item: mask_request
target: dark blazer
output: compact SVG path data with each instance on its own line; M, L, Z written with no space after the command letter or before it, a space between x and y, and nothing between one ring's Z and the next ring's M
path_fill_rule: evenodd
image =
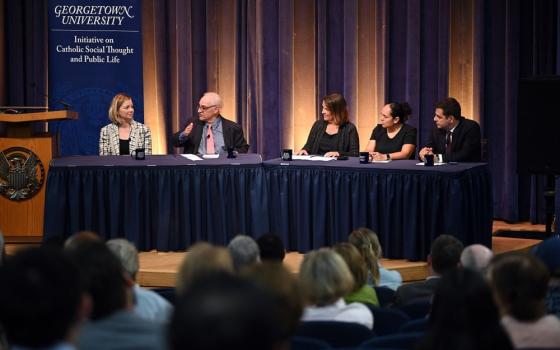
M400 307L406 304L414 301L425 300L431 300L435 290L440 280L439 276L421 281L407 284L406 284L399 287L396 292L394 296L393 307Z
M342 156L358 156L359 152L359 138L356 127L350 122L339 126L339 135L337 149L330 150L339 152ZM317 154L319 148L321 137L327 128L328 122L322 120L318 120L313 125L306 143L303 147L309 154Z
M446 138L446 130L442 129L434 128L431 133L426 146L433 148L433 153L438 154L442 154L444 162L454 161L457 162L481 162L481 133L479 124L477 122L461 117L459 123L453 132L451 152L446 154L446 146L445 142Z
M188 154L194 154L198 153L198 150L202 137L203 128L205 123L200 121L198 117L194 117L193 119L188 120L184 127L176 133L174 134L173 141L173 145L176 147L184 147L183 153ZM240 125L221 116L218 116L221 118L225 148L232 148L240 153L247 153L249 149L249 145L246 143L241 126ZM190 134L182 141L178 138L183 131L192 121L193 125L193 128Z

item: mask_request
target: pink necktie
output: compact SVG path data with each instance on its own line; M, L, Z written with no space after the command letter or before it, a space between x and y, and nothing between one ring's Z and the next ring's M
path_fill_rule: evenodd
M215 153L214 140L212 129L210 125L208 125L207 139L206 148L207 154L213 154Z

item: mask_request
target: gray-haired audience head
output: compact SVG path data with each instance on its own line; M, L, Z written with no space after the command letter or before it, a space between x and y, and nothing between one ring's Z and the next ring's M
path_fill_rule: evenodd
M259 248L255 240L249 236L243 235L238 235L228 244L228 249L233 260L235 270L238 271L245 266L260 262L260 253Z
M139 265L138 252L134 244L125 239L119 238L117 239L112 239L106 242L106 244L111 251L118 257L121 262L124 269L130 276L134 280L136 280L136 276L139 269Z
M468 246L464 248L460 258L461 266L476 271L480 273L484 273L489 263L493 256L493 252L485 246L480 244L474 244Z

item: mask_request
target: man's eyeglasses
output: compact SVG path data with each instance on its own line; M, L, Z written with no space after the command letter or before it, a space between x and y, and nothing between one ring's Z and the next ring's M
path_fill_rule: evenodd
M201 105L197 105L197 109L202 111L204 112L209 109L213 107L216 107L216 105L206 106Z

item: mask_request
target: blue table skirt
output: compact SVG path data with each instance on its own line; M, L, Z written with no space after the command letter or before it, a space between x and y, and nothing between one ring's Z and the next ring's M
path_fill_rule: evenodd
M475 243L491 245L492 211L491 185L487 166L483 164L466 164L432 167L416 166L413 161L396 161L386 164L358 164L357 159L324 163L301 161L283 163L278 160L262 162L259 155L241 155L236 159L216 159L194 162L175 155L149 156L146 161L136 161L128 157L69 157L52 160L47 182L44 233L46 239L56 236L67 237L80 230L93 230L105 238L125 237L135 243L140 250L183 250L199 240L205 240L218 244L225 244L239 232L256 237L266 232L275 232L282 237L288 249L304 252L346 240L351 230L363 226L371 227L378 233L386 258L424 259L435 236L444 233L454 234L466 244Z
M334 162L322 163L307 161L282 162L278 159L264 162L268 186L271 231L279 233L289 249L304 251L345 241L352 230L361 227L371 227L377 232L386 258L426 259L432 241L437 235L445 233L454 235L466 244L479 243L491 247L492 219L492 194L488 167L484 164L464 164L429 167L417 166L415 161L396 161L385 164L359 165L356 158L345 162Z
M265 191L264 173L259 155L241 156L235 160L214 159L196 163L179 156L150 156L146 161L136 161L128 157L72 157L56 159L52 162L48 176L46 195L44 233L45 239L55 236L67 237L80 230L93 230L106 239L124 237L134 242L140 250L158 249L162 251L183 250L198 241L205 240L220 244L227 244L238 232L256 236L269 229Z

